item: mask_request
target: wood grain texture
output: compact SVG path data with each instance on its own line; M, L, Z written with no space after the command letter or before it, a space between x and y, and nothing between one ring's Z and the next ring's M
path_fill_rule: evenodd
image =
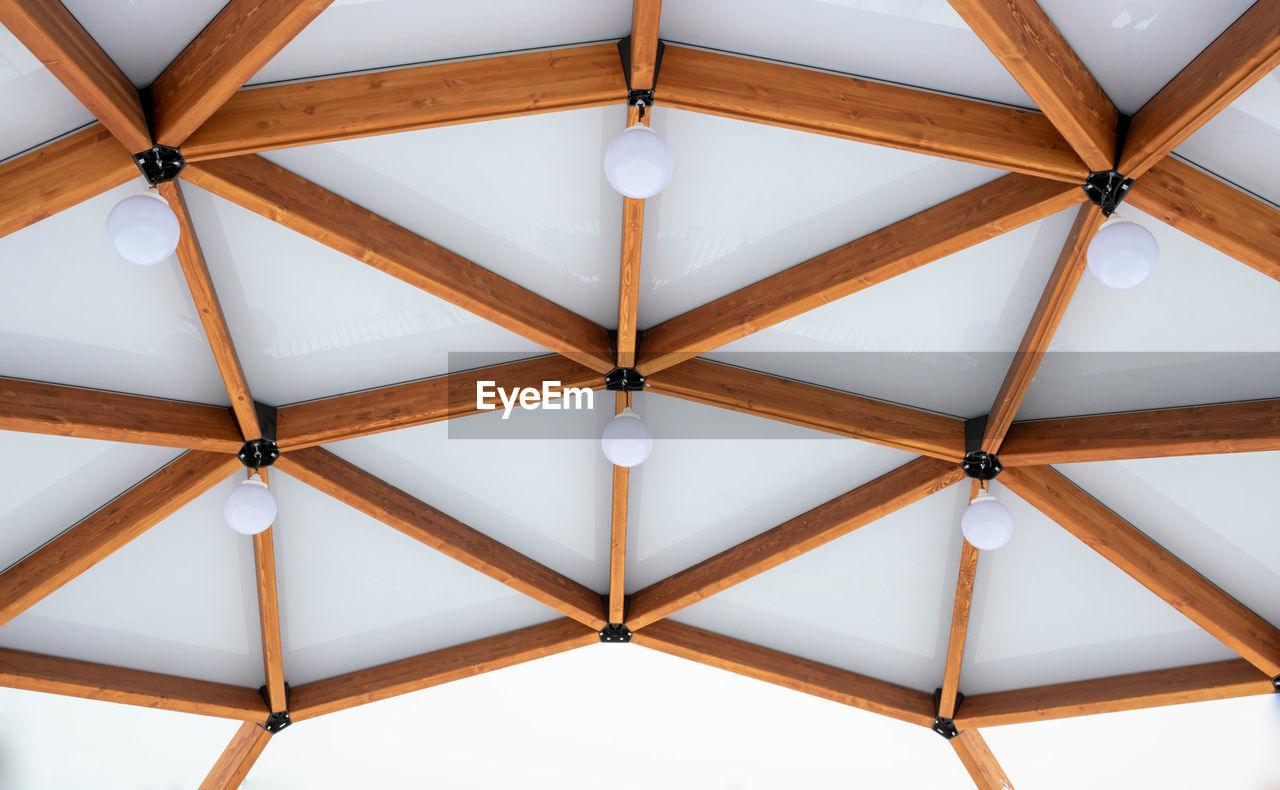
M659 105L827 135L985 165L991 167L1080 185L1090 172L1046 117L1036 112L1015 109L904 87L725 54L667 45L654 98Z
M276 462L276 467L344 503L590 627L598 630L606 624L604 606L598 594L529 558L326 451L314 447L287 453Z
M59 0L0 0L0 21L111 133L130 154L150 149L152 143L138 91L120 69Z
M330 4L333 0L230 0L222 10L156 79L152 86L153 112L157 143L178 147L305 27Z
M1086 267L1086 255L1090 242L1106 218L1098 207L1090 202L1080 207L1075 221L1009 369L988 414L981 450L994 454L998 452L1031 384Z
M1088 167L1095 171L1111 170L1116 161L1118 110L1036 0L949 0L952 6L1010 73Z
M253 722L245 722L237 731L200 786L200 790L233 790L238 789L273 735L265 729Z
M636 630L859 528L957 482L964 475L956 464L929 458L919 458L729 549L637 592L631 596L627 625Z
M252 536L259 615L265 683L272 712L288 710L283 663L283 655L272 528L263 531ZM264 482L269 482L269 470L263 467L259 472Z
M633 0L633 8L631 28L631 62L630 87L636 90L648 90L654 87L656 57L659 40L660 17L663 0Z
M561 619L339 676L306 684L292 690L291 719L298 721L489 672L599 642L597 633L570 619Z
M241 465L237 456L195 451L184 454L25 557L0 574L0 625L6 623L104 558L122 547L227 477Z
M946 718L954 718L959 690L959 685L979 555L979 550L963 539L962 548L949 634L949 638L937 715ZM970 485L970 500L980 492L980 482L974 479Z
M641 284L641 267L645 200L623 197L623 203L617 331L616 336L616 362L619 367L634 367L638 336L638 303ZM649 126L653 112L648 112L641 118L637 107L628 106L627 111L627 127L640 123ZM637 6L647 0L638 0Z
M1138 178L1260 79L1280 65L1280 0L1258 0L1251 7L1138 111L1133 117L1117 169L1128 177Z
M625 103L628 90L615 43L595 45L452 62L309 81L239 91L186 140L182 150L189 161L427 128L557 111Z
M930 727L934 718L932 697L923 692L809 660L666 619L633 634L633 642L645 647L780 686L921 726Z
M613 470L611 510L609 591L608 596L608 620L612 623L623 623L626 609L625 581L627 546L629 480L629 468L614 465ZM628 403L628 392L617 392L615 400L615 414L621 412Z
M1013 786L978 730L968 729L948 741L979 790L1012 790Z
M202 188L440 298L602 373L612 370L613 358L606 329L532 292L261 157L253 156L198 163L184 169L184 178Z
M934 207L771 276L646 330L638 364L645 376L844 297L1082 202L1085 198L1079 186L1073 186L1012 173Z
M1001 481L1019 496L1058 523L1087 545L1271 677L1280 675L1280 631L1210 582L1050 467L1018 467L1003 471Z
M253 399L218 298L181 188L176 180L159 184L157 190L168 202L178 219L180 235L176 252L191 296L231 403L232 410L245 440L259 439L262 435Z
M250 721L263 721L268 714L263 701L255 689L191 679L4 648L0 648L0 686L193 714Z
M139 172L131 157L104 126L96 124L0 164L0 237L8 235L138 177Z
M66 436L225 453L237 453L243 442L231 412L225 408L0 377L0 430Z
M808 428L957 462L964 457L963 422L955 418L701 359L693 359L654 374L645 380L650 391Z

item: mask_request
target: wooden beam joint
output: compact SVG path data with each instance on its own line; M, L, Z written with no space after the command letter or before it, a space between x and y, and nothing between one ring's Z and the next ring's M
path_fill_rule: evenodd
M632 632L624 623L609 623L599 631L599 638L601 643L630 643L632 640Z
M951 716L943 716L941 712L943 688L937 688L933 693L935 718L931 728L934 732L949 741L961 734L955 723L954 717L964 699L964 694L956 692Z

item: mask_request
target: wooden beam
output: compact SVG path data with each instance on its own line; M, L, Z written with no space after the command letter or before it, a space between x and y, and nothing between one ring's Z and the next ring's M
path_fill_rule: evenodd
M332 192L262 158L255 156L198 163L184 169L184 178L202 188L317 241L602 373L611 370L614 364L606 329Z
M200 790L233 790L238 789L273 735L261 726L251 722L245 722L235 733L230 742L200 786Z
M1273 279L1280 280L1280 208L1258 199L1188 164L1169 158L1156 165L1139 181L1135 182L1127 199L1128 203Z
M997 454L1033 380L1086 266L1086 255L1090 242L1106 218L1097 206L1088 203L1081 206L1053 271L989 413L982 441L982 450Z
M1000 61L1091 170L1106 171L1114 166L1117 156L1118 110L1036 0L950 0L951 5Z
M1005 470L1000 479L1012 491L1058 523L1087 545L1271 677L1280 675L1280 631L1220 589L1050 467L1019 467Z
M653 90L656 67L656 57L659 40L660 17L663 0L633 0L633 10L631 28L631 54L630 87L636 90Z
M65 436L227 453L237 453L243 442L231 413L225 408L0 377L0 430Z
M96 124L0 164L0 237L8 235L138 177L139 172L131 157L103 125Z
M291 719L298 721L455 681L599 642L598 634L571 619L560 619L363 670L299 686L292 691Z
M631 596L627 624L634 630L644 627L677 611L838 538L957 482L964 475L956 464L929 458L918 458L859 487L689 568L639 591Z
M459 61L238 91L182 145L188 161L227 156L383 134L549 112L625 103L627 88L616 44L611 43Z
M949 741L978 790L1012 790L1013 786L977 729L971 729L962 732Z
M190 293L203 327L241 432L246 440L258 439L262 436L252 396L219 301L181 188L176 180L158 184L158 191L168 202L179 222L180 234L177 253Z
M4 624L164 519L228 476L240 463L236 456L192 451L181 456L18 562L0 574L0 625Z
M322 449L313 447L284 454L276 464L281 470L350 506L596 630L607 624L602 598L595 592L542 565Z
M627 531L629 484L629 468L614 465L613 470L611 516L610 567L608 602L608 620L612 623L623 623L626 612L625 579L627 547ZM617 391L615 401L615 413L620 413L630 402L629 393Z
M256 580L265 682L269 704L273 712L289 710L284 675L282 646L272 527L264 531L253 535ZM268 469L263 467L260 471L263 482L268 482Z
M178 147L305 27L330 4L333 0L230 0L222 10L178 56L152 84L156 141L164 145Z
M666 321L646 331L639 366L643 374L649 374L854 293L1082 202L1085 196L1078 187L1012 173L987 184ZM663 83L667 76L664 56Z
M958 699L960 677L979 554L979 550L963 539L946 659L938 707L938 715L944 718L954 718ZM980 481L973 480L970 487L970 500L980 492Z
M654 98L660 106L700 112L928 154L1071 183L1078 188L1090 171L1044 115L905 87L720 53L667 45Z
M701 359L694 359L661 371L645 379L650 391L808 428L957 462L965 456L963 421L950 417Z
M25 690L217 717L252 721L263 720L268 715L262 699L255 689L100 664L4 648L0 648L0 686Z
M1280 0L1258 0L1251 7L1138 111L1133 117L1117 169L1127 177L1138 178L1220 111L1280 64Z
M638 302L641 285L641 265L645 200L623 197L623 207L619 288L618 327L616 335L616 362L619 367L633 367L635 363L638 334ZM631 107L628 111L628 126L641 122L637 108ZM651 113L646 113L642 122L647 126L651 119Z
M1235 659L1225 661L1007 691L975 695L965 699L955 723L963 729L1014 724L1272 693L1274 689L1270 679L1246 661Z
M1189 407L1021 422L1014 423L1001 449L1000 459L1006 467L1097 461L1280 450L1280 399L1273 399Z
M923 692L809 660L666 619L633 634L633 642L658 651L857 708L925 727L931 727L934 719L932 696Z
M0 0L0 21L115 137L131 154L151 149L152 142L137 89L59 0Z

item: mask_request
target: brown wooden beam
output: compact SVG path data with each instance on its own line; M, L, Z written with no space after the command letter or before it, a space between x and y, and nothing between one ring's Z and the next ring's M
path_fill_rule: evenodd
M619 367L635 367L638 336L638 303L641 284L641 266L645 201L623 196L623 206L619 288L618 327L616 335L616 362ZM637 109L632 107L628 109L628 126L641 122ZM649 125L652 114L647 112L642 120L645 125Z
M984 165L1080 185L1090 173L1045 115L914 89L721 53L666 46L654 98L659 105L827 135Z
M553 621L332 678L302 685L292 690L291 720L297 721L416 691L541 658L599 642L598 634L570 618Z
M273 735L260 725L246 721L235 733L230 742L200 786L200 790L233 790L238 789Z
M6 623L104 558L122 547L227 477L240 463L236 456L193 451L181 456L18 562L0 574L0 625Z
M1106 218L1097 206L1090 203L1081 206L1063 248L988 416L982 441L982 450L997 454L1033 380L1086 266L1086 255L1090 242Z
M978 730L971 728L948 740L950 744L979 790L1013 790L1013 786Z
M958 699L960 677L975 582L979 551L966 540L962 540L962 549L947 650L937 714L944 718L954 718ZM970 500L980 492L980 481L974 480L970 487Z
M272 528L253 535L256 581L264 668L265 686L271 710L277 712L288 710L283 664L283 658ZM259 470L264 483L268 481L268 469Z
M702 359L694 359L661 371L646 379L649 391L860 440L952 461L959 462L965 454L963 421L954 418Z
M631 54L630 87L635 90L648 90L653 88L655 75L662 0L633 0L633 9L631 29Z
M627 89L616 45L612 43L436 64L396 70L315 80L239 91L186 140L182 150L189 161L427 128L565 110L620 104L626 101Z
M1225 661L1007 691L975 695L965 699L955 723L963 729L1014 724L1272 693L1274 689L1270 679L1246 661L1235 659Z
M610 568L608 603L608 620L612 623L623 623L626 612L625 579L626 568L629 484L629 468L614 465L613 469L611 515ZM630 402L629 393L617 391L615 401L615 413L620 413Z
M156 139L160 144L178 147L305 27L330 4L333 0L230 0L222 10L158 77L152 85Z
M112 134L132 154L151 148L151 138L137 89L59 0L0 0L0 21Z
M1050 467L1020 467L1005 470L1000 480L1015 493L1058 523L1087 545L1271 677L1280 675L1280 631L1220 589Z
M261 157L253 156L190 164L184 171L184 178L202 188L317 241L602 373L611 370L614 364L606 329L368 210Z
M1220 111L1280 64L1280 0L1258 0L1251 7L1138 111L1133 117L1117 170L1128 177L1138 178Z
M645 647L780 686L921 726L931 727L934 719L933 702L930 695L918 691L669 620L653 624L634 634L632 641Z
M627 623L633 630L642 628L675 612L838 538L957 482L964 475L956 464L930 458L919 458L765 532L637 592L631 598Z
M606 623L604 606L598 594L529 558L326 451L314 447L284 454L276 464L278 468L346 504L594 629L601 629Z
M0 686L193 714L250 721L264 720L268 713L261 697L254 689L9 649L0 647Z
M987 240L1082 202L1085 198L1079 187L1012 173L987 184L666 321L646 331L638 365L645 376ZM664 55L663 85L667 77Z

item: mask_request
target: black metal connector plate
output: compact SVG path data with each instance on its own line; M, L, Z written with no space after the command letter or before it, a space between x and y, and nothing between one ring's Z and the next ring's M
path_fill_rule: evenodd
M1275 676L1277 677L1272 678L1273 687L1277 693L1280 693L1280 675Z
M286 728L292 724L288 711L272 712L267 720L261 725L264 729L273 734L277 733Z
M957 737L960 733L957 729L952 719L941 717L935 717L935 719L931 729L936 733L949 740Z
M134 154L134 160L140 171L149 184L153 186L164 182L171 181L179 175L186 163L179 149L156 144L149 150Z
M632 639L632 631L621 623L610 623L598 632L601 643L629 643Z
M258 421L261 438L275 442L277 437L277 409L259 402L255 401L254 404L256 416Z
M1110 217L1125 198L1133 183L1133 179L1127 179L1115 170L1093 172L1081 187L1091 201L1100 207L1106 217Z
M1001 462L995 454L988 453L981 451L967 453L961 464L961 468L968 477L984 481L994 480L1003 469Z
M654 102L654 90L630 90L628 96L628 106L636 106L642 102L647 107L652 107Z
M280 454L276 443L269 439L262 438L249 441L243 444L238 456L244 466L255 469L270 466L279 458Z
M618 46L624 74L629 90L631 89L631 36L627 36L618 42ZM663 42L659 40L655 59L653 83L656 87L665 46ZM649 103L652 107L652 90L650 90Z
M605 376L605 389L611 391L643 391L645 387L645 377L634 368L615 368Z

